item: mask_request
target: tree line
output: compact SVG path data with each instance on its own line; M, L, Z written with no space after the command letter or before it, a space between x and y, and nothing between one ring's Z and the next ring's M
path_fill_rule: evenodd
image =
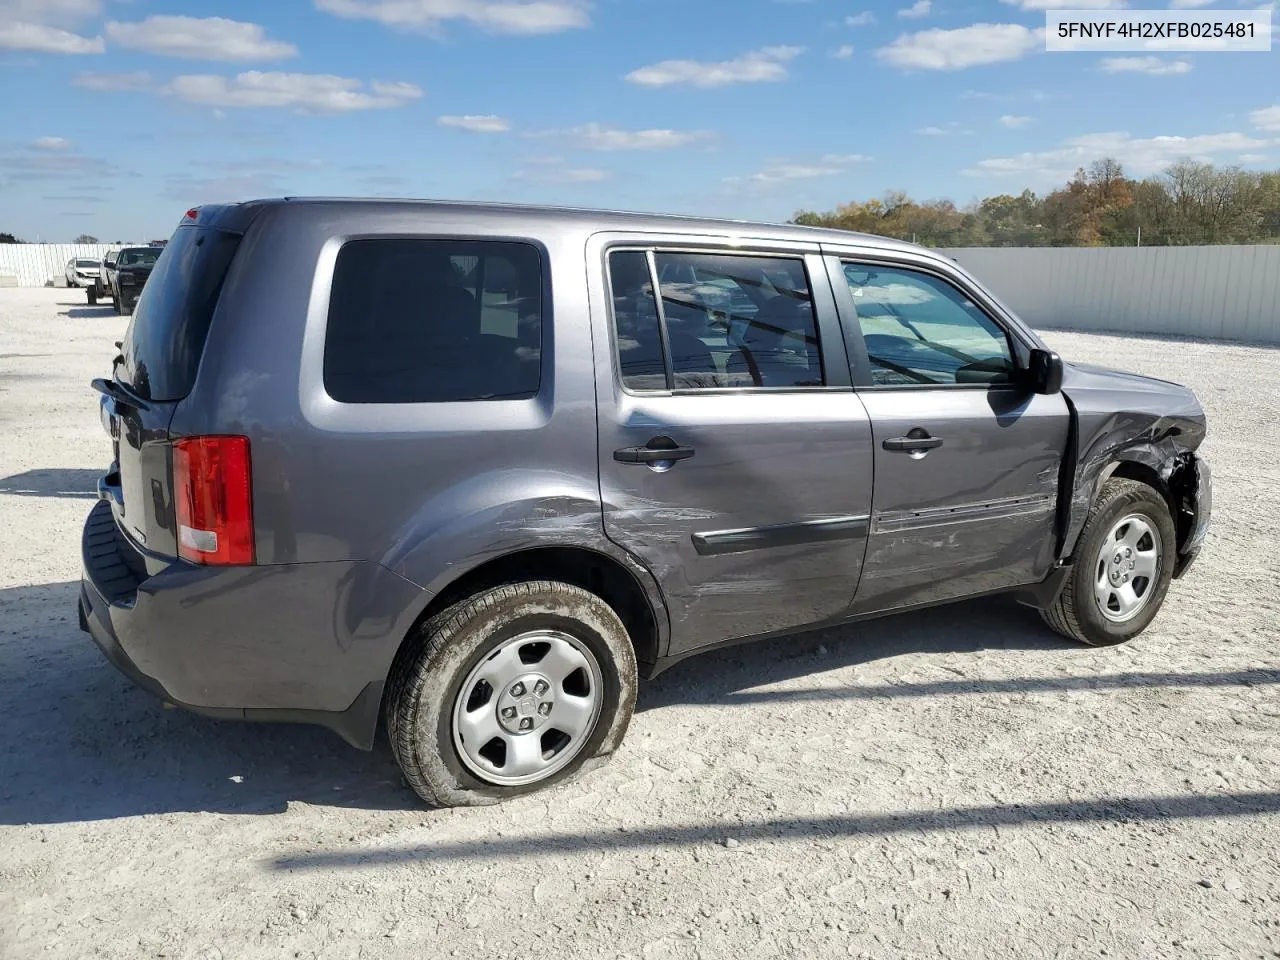
M1106 246L1280 243L1280 171L1257 172L1190 161L1177 162L1160 174L1139 180L1126 176L1119 161L1106 158L1078 171L1065 186L1040 197L1031 190L989 197L962 209L950 200L918 202L895 190L877 199L852 202L825 213L801 211L792 218L793 223L863 232L903 239L934 247L998 246Z

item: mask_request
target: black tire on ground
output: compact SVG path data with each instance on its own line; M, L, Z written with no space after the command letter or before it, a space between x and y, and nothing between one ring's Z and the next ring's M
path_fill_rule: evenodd
M1091 508L1077 545L1072 571L1055 603L1041 612L1045 622L1057 633L1092 646L1109 646L1126 642L1142 632L1159 612L1171 581L1177 554L1176 532L1168 505L1161 493L1147 484L1127 479L1113 479L1106 483ZM1094 592L1094 583L1099 574L1098 557L1104 541L1117 523L1128 515L1139 515L1158 531L1161 540L1156 574L1142 596L1150 596L1135 616L1125 622L1114 622L1104 616Z
M136 300L128 300L123 303L121 311L120 311L123 315L132 316L134 312L136 304Z
M560 783L603 764L622 741L634 709L637 676L634 650L625 628L612 608L597 596L578 587L556 581L534 581L494 587L450 607L419 626L402 647L391 670L385 704L387 730L391 746L407 782L424 801L435 806L467 806L491 804ZM572 762L544 779L519 786L498 785L481 779L463 764L453 738L454 709L458 694L473 669L506 640L541 628L571 635L589 649L599 663L602 679L600 715Z
M116 314L120 314L123 312L120 300L113 291L111 295L112 308Z
M93 287L89 287L87 290L87 301L89 305L93 306L97 304L97 290Z

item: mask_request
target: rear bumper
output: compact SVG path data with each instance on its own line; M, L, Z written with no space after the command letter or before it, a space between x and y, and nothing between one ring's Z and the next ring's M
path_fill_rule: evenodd
M83 573L79 605L80 622L112 664L139 686L168 702L205 715L221 718L310 723L330 727L355 746L371 748L376 729L383 683L396 650L425 601L423 591L375 563L346 562L213 568L176 561L148 564L139 549L117 529L109 504L100 500L86 520L82 544Z

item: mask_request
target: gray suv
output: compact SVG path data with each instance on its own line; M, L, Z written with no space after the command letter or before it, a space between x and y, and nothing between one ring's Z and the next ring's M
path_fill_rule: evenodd
M288 199L192 209L176 229L146 285L110 376L94 382L115 456L84 529L80 622L118 668L164 700L213 717L318 723L370 749L381 717L407 781L430 804L484 804L544 787L602 762L623 740L638 680L717 645L1001 592L1042 610L1051 629L1089 645L1119 644L1142 632L1198 552L1210 518L1210 470L1195 453L1206 433L1203 409L1183 386L1063 361L957 263L912 244L831 230L572 210L424 202Z

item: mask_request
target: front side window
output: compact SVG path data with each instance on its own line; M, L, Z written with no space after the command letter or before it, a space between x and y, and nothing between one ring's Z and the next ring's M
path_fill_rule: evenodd
M846 262L843 267L853 298L876 385L912 385L1007 383L1013 379L1014 367L1009 341L1004 331L959 289L933 275L908 269Z
M700 253L654 253L652 264L658 280L660 303L655 302L647 254L641 251L616 251L609 258L620 367L624 384L634 390L766 387L791 388L823 386L824 378L811 291L803 262L798 259Z
M324 386L331 397L345 403L410 403L531 398L540 386L542 338L542 267L540 253L530 244L503 241L373 239L348 242L337 254L332 284L324 356Z

